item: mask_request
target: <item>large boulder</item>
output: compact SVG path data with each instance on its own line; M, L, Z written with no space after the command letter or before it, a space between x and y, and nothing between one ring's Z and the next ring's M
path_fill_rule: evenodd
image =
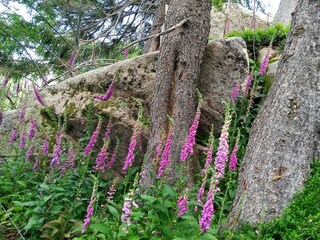
M298 2L298 0L281 0L277 11L274 18L273 22L276 23L280 22L286 25L291 23L292 17L293 12L294 12Z
M210 37L215 39L219 39L223 38L225 34L231 30L236 30L241 31L247 28L253 28L254 23L256 28L265 28L269 26L269 22L263 19L256 15L253 19L253 12L246 9L239 4L235 3L230 3L228 8L227 2L223 6L222 11L217 10L212 8L211 15L210 26L211 24L210 33Z
M153 81L155 80L158 51L131 59L123 61L76 76L58 84L44 88L41 93L47 107L51 109L51 114L60 116L67 115L68 121L67 134L76 141L84 134L83 116L92 102L96 113L104 117L104 126L111 115L113 122L112 133L120 138L121 144L118 156L118 167L120 168L125 157L134 125L137 117L137 106L133 97L141 101L145 110L145 117L148 119L153 91ZM235 83L245 81L248 75L249 65L245 42L239 38L231 38L223 40L209 42L205 52L198 87L204 98L204 104L199 128L201 134L208 134L212 123L217 131L222 126L224 113L223 101L229 101ZM36 100L33 95L28 98L27 118L33 117L37 120L39 125L50 125L50 116ZM18 111L10 111L5 113L4 121L0 128L0 139L18 124ZM96 95L103 95L113 79L116 79L115 90L111 99L105 102L94 99ZM148 136L148 129L146 125L142 138L145 146Z

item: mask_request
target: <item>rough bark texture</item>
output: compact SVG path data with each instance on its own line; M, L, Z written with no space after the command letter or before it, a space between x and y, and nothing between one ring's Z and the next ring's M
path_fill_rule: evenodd
M284 24L290 24L292 19L292 15L294 11L296 6L297 6L298 0L281 0L277 11L274 18L273 22L275 23L280 22Z
M154 87L154 94L152 102L150 118L151 122L150 129L150 136L144 166L144 171L145 177L142 181L142 185L146 186L152 184L152 180L158 165L155 155L155 151L158 144L163 133L168 131L169 125L167 119L167 113L174 118L174 133L173 142L171 146L171 161L175 169L179 164L180 152L186 138L194 116L196 107L195 98L195 90L196 82L199 76L203 55L207 42L210 25L210 15L211 1L207 0L172 0L168 10L168 16L165 23L165 29L170 28L184 19L189 18L189 21L183 26L164 36L162 44L160 48L160 55L158 63L157 75Z
M280 63L275 82L271 88L266 101L258 117L253 125L247 149L239 175L238 189L231 215L231 224L235 225L239 222L247 221L254 223L265 220L269 220L280 215L283 209L292 198L295 192L303 186L309 171L311 162L319 156L320 111L320 0L299 0L293 19L292 26L285 49L284 56Z
M156 11L153 24L150 30L150 35L153 35L161 32L161 29L164 23L165 19L165 11L166 5L168 5L170 1L171 0L161 0L158 7L157 11ZM148 40L145 45L144 49L144 53L150 53L156 51L158 51L160 47L160 35L159 37L153 38Z

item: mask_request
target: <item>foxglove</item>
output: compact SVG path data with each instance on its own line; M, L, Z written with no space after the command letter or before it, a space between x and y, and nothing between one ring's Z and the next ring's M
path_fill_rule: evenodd
M115 81L112 81L106 93L104 94L106 95L99 95L95 97L97 99L102 101L106 101L110 99L113 93L115 85Z

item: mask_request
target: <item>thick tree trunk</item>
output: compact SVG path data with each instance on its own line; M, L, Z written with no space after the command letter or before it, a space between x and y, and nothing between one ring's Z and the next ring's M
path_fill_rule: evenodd
M269 220L280 215L283 209L293 196L295 192L303 186L309 171L311 162L319 156L320 110L320 0L299 0L295 13L285 49L284 56L280 63L275 81L260 113L253 125L247 149L239 175L238 189L231 215L231 225L235 225L239 222L247 221L254 223L265 220Z
M292 19L292 15L297 5L298 1L299 0L281 0L277 11L274 18L273 22L275 23L279 22L285 24L290 24Z
M166 9L166 5L168 5L170 1L171 0L160 0L158 8L155 14L154 21L150 31L150 35L153 35L161 32L161 29L164 23L165 19L165 15L166 15L165 11ZM154 38L147 40L147 41L144 48L144 54L156 51L158 51L160 47L160 36L155 38Z
M144 173L145 177L142 180L142 185L147 186L153 183L153 177L156 173L158 165L155 154L162 135L168 132L169 126L167 114L173 117L174 122L173 129L174 133L173 140L171 147L171 162L175 169L179 166L180 154L181 150L186 138L194 116L196 107L195 96L195 86L199 75L204 51L208 41L210 12L211 4L211 0L172 0L168 10L168 14L165 24L166 29L175 25L186 18L190 20L181 27L164 36L162 44L160 48L160 54L158 63L157 74L154 87L154 94L151 107L150 120L151 118L150 132L150 136L144 164Z

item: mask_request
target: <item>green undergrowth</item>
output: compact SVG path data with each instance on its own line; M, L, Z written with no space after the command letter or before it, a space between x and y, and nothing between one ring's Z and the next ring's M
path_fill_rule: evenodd
M283 216L272 221L253 226L248 224L244 225L239 231L226 233L223 239L242 240L274 240L300 240L304 239L313 240L319 239L320 233L320 190L319 186L320 178L320 159L312 164L312 170L307 182L303 190L297 193L293 200L285 210Z
M278 23L273 26L271 26L267 28L247 29L246 29L242 31L238 31L234 30L227 34L227 37L239 37L243 38L247 45L248 50L250 54L253 54L254 49L255 51L256 57L258 52L261 48L262 48L269 45L271 42L273 46L276 46L279 50L283 50L286 40L286 38L290 29L290 25L285 26L279 23Z

